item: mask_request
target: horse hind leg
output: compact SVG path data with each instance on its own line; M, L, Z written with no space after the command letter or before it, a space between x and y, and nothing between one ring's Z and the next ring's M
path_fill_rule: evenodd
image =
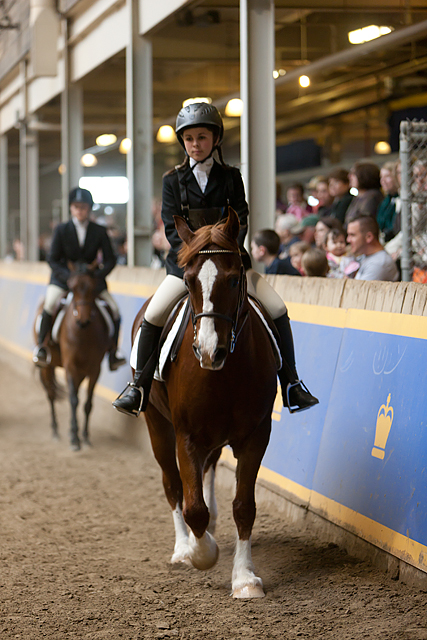
M76 385L72 377L69 374L68 379L69 396L71 412L70 433L70 445L72 451L79 451L81 447L80 439L78 433L77 409L78 405L78 385Z
M168 502L171 507L175 533L174 551L170 562L175 565L182 563L191 565L189 557L188 531L182 514L183 492L181 479L176 461L176 440L173 425L149 402L145 415L153 451L155 457L162 470L162 478L164 491Z
M92 446L89 437L89 417L92 409L93 395L96 382L99 376L100 371L95 375L90 377L87 393L86 401L84 406L85 418L85 422L82 434L83 443L88 446Z
M251 555L251 535L256 513L255 498L255 483L259 468L268 442L271 424L269 418L269 423L255 432L254 436L242 452L237 453L238 462L236 475L237 479L236 495L233 504L233 514L238 534L233 564L232 579L232 594L234 598L259 598L265 596L262 579L256 575Z

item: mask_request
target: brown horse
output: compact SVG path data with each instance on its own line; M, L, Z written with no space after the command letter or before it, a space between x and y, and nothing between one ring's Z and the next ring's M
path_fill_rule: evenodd
M71 417L70 438L72 450L77 451L82 447L78 433L77 413L79 388L84 379L88 378L87 400L84 406L85 416L85 423L83 431L83 443L90 445L88 427L94 389L100 373L102 359L111 345L107 323L96 303L96 280L92 274L97 265L74 265L69 263L71 274L67 284L72 295L65 312L58 334L57 343L50 341L51 361L47 367L40 369L40 377L49 399L51 407L51 424L54 438L58 438L58 427L55 409L55 401L58 397L58 386L56 382L55 367L63 367L65 371L71 408Z
M184 562L202 570L211 568L218 559L218 548L213 536L216 517L216 508L213 487L215 466L223 446L230 445L237 460L237 484L233 510L238 536L232 574L232 593L235 598L263 597L262 579L256 576L251 558L251 534L255 516L255 481L270 435L272 410L277 388L275 355L262 321L249 302L246 293L246 280L237 243L239 224L236 214L230 209L226 223L204 227L193 233L182 218L175 218L176 226L183 243L181 262L185 267L185 281L188 288L193 322L188 323L181 347L175 360L167 365L163 375L164 383L154 381L145 415L155 456L162 469L165 494L172 509L176 536L172 563ZM133 328L133 339L143 318L144 306L136 317Z

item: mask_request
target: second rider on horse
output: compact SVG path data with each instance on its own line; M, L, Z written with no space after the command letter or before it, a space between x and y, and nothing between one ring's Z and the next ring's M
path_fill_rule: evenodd
M318 399L311 395L299 379L296 369L292 333L286 307L281 298L265 279L251 268L250 258L243 245L247 230L248 211L242 178L239 170L224 163L221 150L224 129L221 116L215 106L204 103L194 103L181 109L177 117L175 133L187 156L182 164L166 174L163 179L162 204L162 215L166 236L171 246L166 261L167 276L156 291L147 307L141 328L137 352L137 361L133 383L113 403L114 407L124 413L136 416L147 407L150 389L155 370L157 349L164 324L175 305L186 293L182 269L177 266L177 255L182 243L176 230L173 216L182 216L193 230L226 218L229 206L236 210L240 223L240 231L238 241L246 274L248 293L258 299L271 315L280 337L280 347L283 365L278 374L282 389L283 402L292 412L306 409L318 403ZM216 150L219 162L212 157Z
M114 324L114 333L109 354L109 364L110 370L115 370L120 366L126 363L126 359L118 352L118 342L121 320L118 305L107 289L106 277L116 265L116 259L107 230L89 219L93 204L93 199L90 191L78 187L70 190L69 199L71 219L67 222L59 224L55 229L50 250L47 259L52 270L50 282L47 288L38 336L38 344L33 355L33 361L37 366L42 367L48 366L50 359L48 341L52 325L53 316L61 299L68 291L67 281L71 274L68 266L68 262L79 263L83 265L90 265L102 254L102 261L93 273L98 282L98 297L104 300L110 309Z

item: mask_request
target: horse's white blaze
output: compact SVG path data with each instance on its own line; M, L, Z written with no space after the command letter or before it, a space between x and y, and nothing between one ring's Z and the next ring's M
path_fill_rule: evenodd
M218 271L213 261L209 259L203 265L198 275L198 278L201 284L203 300L203 313L208 313L214 310L211 296L213 288ZM198 345L203 357L204 352L212 359L217 347L218 341L218 337L215 331L214 319L210 318L201 318L198 336Z
M213 535L215 531L218 512L215 494L215 472L213 467L211 466L204 476L203 481L203 495L204 499L209 511L210 516L208 528L209 533Z
M255 597L262 597L262 580L255 575L255 570L252 562L251 553L251 539L247 540L243 540L237 539L233 565L232 578L232 592L234 597L254 597L246 595L249 590L249 592L254 588L259 590L259 595ZM239 593L244 595L238 595Z
M183 516L182 511L178 505L172 512L175 532L175 541L174 552L171 561L173 564L183 562L187 564L191 564L189 558L190 552L188 542L188 531Z
M191 530L189 536L190 560L194 567L200 570L207 570L211 568L216 564L219 554L219 550L215 540L211 534L206 531L201 538L197 538Z

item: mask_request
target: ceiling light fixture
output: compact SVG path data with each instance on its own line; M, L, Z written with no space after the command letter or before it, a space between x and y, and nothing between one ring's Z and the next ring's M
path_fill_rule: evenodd
M225 109L225 115L229 117L240 117L243 112L243 102L239 97L234 99L230 99L227 103Z
M351 44L361 44L372 40L392 32L393 28L385 26L370 25L356 30L348 32L348 39Z
M96 138L96 145L99 146L109 146L113 144L117 141L117 136L114 134L102 134Z
M98 161L95 155L91 153L86 153L81 157L80 164L85 167L91 167L97 165Z
M390 144L386 141L379 141L375 144L374 149L375 153L380 155L384 155L392 153L391 152L391 148Z
M168 125L161 125L157 132L156 141L163 143L168 143L176 141L176 137L175 132L172 126Z
M189 104L198 103L206 103L210 104L212 103L212 99L208 97L193 97L195 98L190 98L183 101L182 106L185 107L191 105Z
M309 86L310 86L310 79L308 76L304 75L301 75L299 79L299 83L301 87L306 88Z
M120 143L119 148L119 152L123 154L127 154L130 150L132 146L132 142L130 138L123 138Z
M286 75L286 71L287 70L281 68L273 70L273 78L276 79L282 76Z

